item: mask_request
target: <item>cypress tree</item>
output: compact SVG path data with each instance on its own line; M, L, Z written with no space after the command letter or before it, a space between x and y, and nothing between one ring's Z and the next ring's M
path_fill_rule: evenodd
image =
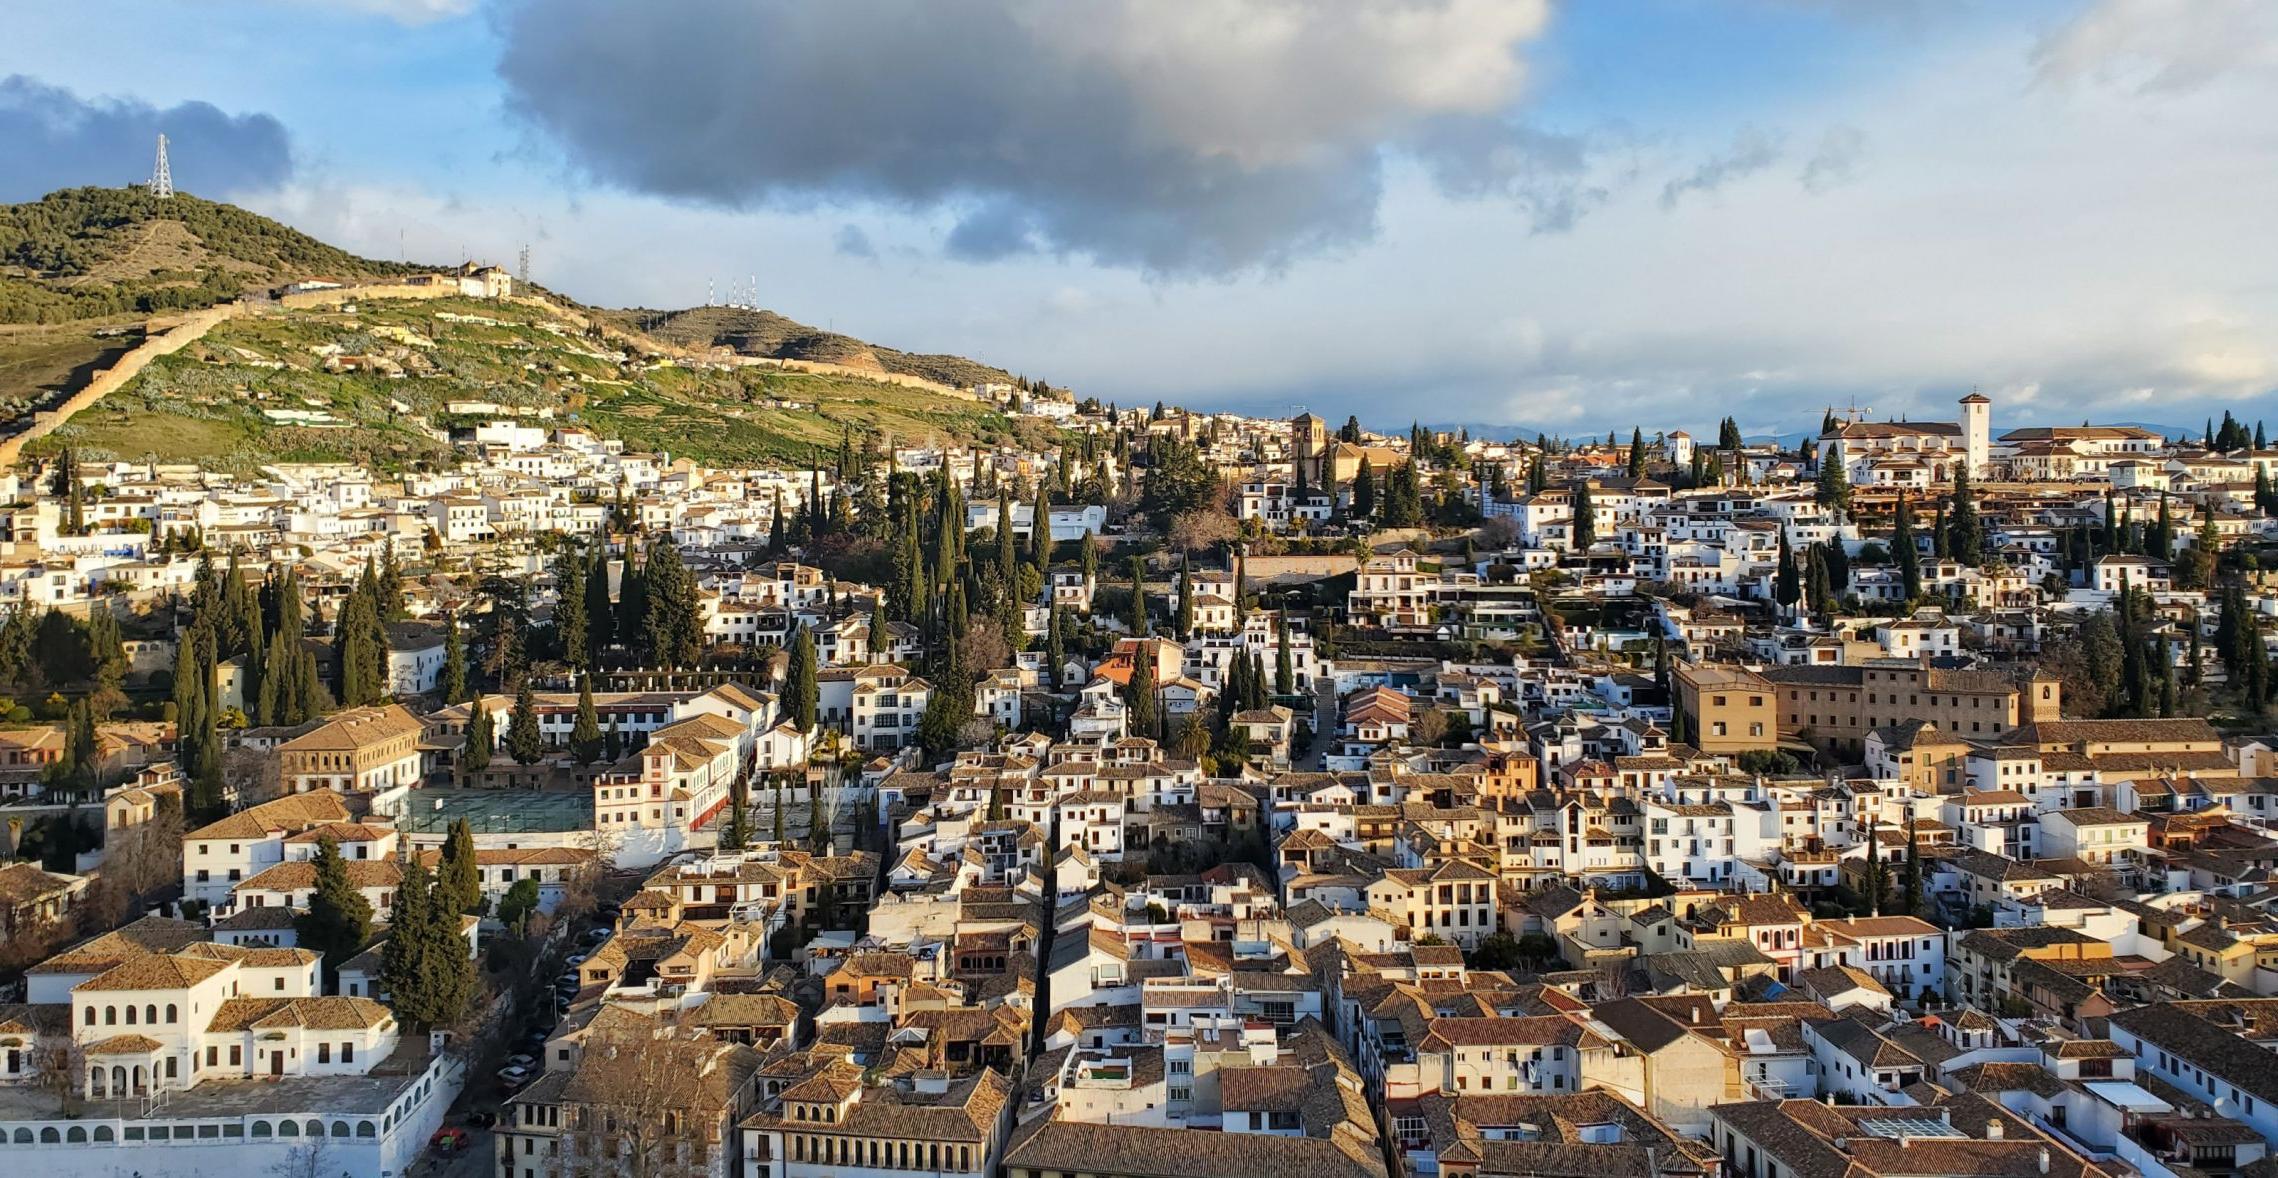
M1175 634L1183 641L1193 635L1195 613L1193 599L1194 589L1192 581L1190 563L1182 558L1177 588L1179 601L1175 617Z
M1640 427L1634 427L1628 456L1627 470L1630 477L1638 478L1643 476L1646 466L1646 451Z
M350 880L335 840L328 836L320 838L313 861L314 887L307 911L294 919L298 946L322 954L328 989L342 964L359 952L369 934L373 912L369 902Z
M1371 464L1364 458L1361 462L1354 478L1350 513L1357 518L1371 518L1376 510L1376 489Z
M623 738L616 716L612 715L603 736L603 762L613 764L623 757L625 751Z
M1801 596L1800 576L1786 530L1782 527L1778 543L1774 595L1776 602L1785 609L1792 609Z
M584 563L583 606L587 646L586 657L588 666L597 664L601 653L618 640L615 606L610 597L608 576L609 556L607 536L597 536L589 557Z
M469 694L469 715L459 765L469 774L481 773L489 767L496 742L492 715L483 697L479 692Z
M1292 647L1286 611L1277 616L1275 690L1278 695L1287 696L1294 694L1295 688Z
M1596 541L1594 507L1588 480L1582 480L1574 484L1571 496L1571 523L1572 546L1575 552L1586 552Z
M1132 635L1142 637L1149 633L1144 582L1145 573L1143 559L1137 555L1131 558L1131 598L1126 619L1127 627Z
M1131 675L1125 686L1123 696L1127 709L1127 729L1131 735L1152 738L1160 736L1154 661L1151 651L1142 646L1136 653Z
M442 852L434 887L437 910L453 914L479 915L484 908L477 853L467 821L462 817L451 823Z
M574 670L583 670L591 665L591 648L589 626L584 590L585 574L585 558L580 554L572 554L556 579L559 585L554 621L556 639L561 651L562 661Z
M1062 669L1065 663L1064 624L1059 602L1056 595L1050 603L1047 622L1046 645L1047 670L1052 688L1057 689L1061 686Z
M1902 577L1902 591L1909 602L1919 599L1922 593L1920 553L1914 539L1911 506L1903 490L1898 495L1892 542L1892 551Z
M534 694L529 678L526 674L519 683L506 734L506 748L515 761L526 766L535 764L544 757L544 746Z
M819 672L816 649L811 634L801 625L793 636L791 654L783 698L789 710L788 718L799 732L809 733L814 730L819 718Z
M463 698L467 690L467 664L464 638L455 613L446 615L443 621L444 633L444 662L439 676L438 689L443 699L452 700Z
M575 758L580 765L590 765L601 756L603 738L599 724L592 689L592 679L590 673L581 679L576 717L570 737L570 745Z

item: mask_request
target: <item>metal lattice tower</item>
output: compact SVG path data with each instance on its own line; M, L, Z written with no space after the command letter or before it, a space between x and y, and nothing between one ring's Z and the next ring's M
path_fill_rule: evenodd
M163 134L158 134L154 168L149 185L150 193L157 199L170 199L174 194L169 165L167 137Z
M530 283L530 248L526 243L520 250L519 256L517 280L519 285L526 286Z

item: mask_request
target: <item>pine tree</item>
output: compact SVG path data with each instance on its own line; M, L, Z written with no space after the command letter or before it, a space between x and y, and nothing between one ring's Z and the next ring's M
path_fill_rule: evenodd
M484 907L477 851L466 818L454 819L447 833L434 886L437 908L453 914L479 915Z
M510 714L506 738L506 748L516 762L525 766L536 764L544 755L544 745L534 693L529 676L525 675L518 686L514 705Z
M573 756L580 765L591 765L601 756L603 738L598 719L592 688L592 679L590 673L581 679L576 717L569 740Z
M361 950L368 936L373 915L371 904L350 880L334 838L321 836L313 859L314 885L307 911L294 920L298 946L322 954L328 986L340 966Z

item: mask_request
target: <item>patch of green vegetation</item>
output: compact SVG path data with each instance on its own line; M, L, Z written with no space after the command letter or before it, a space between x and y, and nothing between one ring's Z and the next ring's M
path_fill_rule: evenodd
M847 428L887 434L898 444L957 442L1052 444L1057 433L1042 421L1010 418L989 404L878 381L767 368L688 366L631 355L536 308L469 299L373 301L354 308L293 311L245 317L219 325L198 342L156 362L119 392L27 449L38 455L71 445L89 457L194 459L237 471L276 461L355 460L390 470L445 457L449 430L472 428L490 413L453 413L454 401L552 411L551 423L580 425L635 450L661 451L715 465L800 462L836 447Z
M194 310L232 299L248 288L306 276L365 277L407 272L414 267L361 258L246 210L180 193L162 202L138 188L87 187L61 190L34 202L0 206L0 323L55 323L120 314Z

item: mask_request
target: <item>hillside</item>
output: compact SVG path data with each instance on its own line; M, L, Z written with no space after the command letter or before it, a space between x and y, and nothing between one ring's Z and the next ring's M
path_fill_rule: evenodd
M458 297L254 313L227 320L179 352L158 358L128 384L26 449L34 457L72 446L85 456L196 462L240 472L275 461L359 461L387 471L440 460L480 422L514 416L545 428L576 424L636 450L661 451L714 464L800 461L835 448L846 431L888 434L898 443L1018 440L1049 446L1053 432L1037 419L1007 417L992 404L860 377L792 371L756 362L682 360L576 323L542 306Z
M190 310L233 299L242 292L305 277L361 278L408 272L412 267L357 257L255 213L181 193L162 202L135 188L85 188L61 190L35 202L0 206L0 323L59 323L118 315Z
M814 447L833 448L849 426L907 442L1050 438L1040 422L1004 416L993 405L889 380L914 376L952 387L1014 380L1007 372L957 357L912 355L807 327L768 313L717 307L674 312L596 310L553 296L558 307L453 298L292 309L262 303L149 368L25 452L39 456L70 444L93 456L197 461L240 471L271 461L356 460L391 469L443 458L481 417L520 413L543 425L576 424L629 446L717 463L800 460ZM0 209L0 434L57 401L142 338L147 317L202 308L305 278L365 279L433 269L364 259L252 212L186 195L160 202L135 189L79 188ZM854 371L808 373L759 362L766 359L832 364ZM754 360L698 358L717 344Z
M623 326L677 346L693 348L725 347L745 356L827 363L865 370L919 377L956 388L993 384L1013 384L1022 379L1007 370L954 355L908 353L802 324L770 311L721 306L705 306L676 311L637 309L602 313Z

